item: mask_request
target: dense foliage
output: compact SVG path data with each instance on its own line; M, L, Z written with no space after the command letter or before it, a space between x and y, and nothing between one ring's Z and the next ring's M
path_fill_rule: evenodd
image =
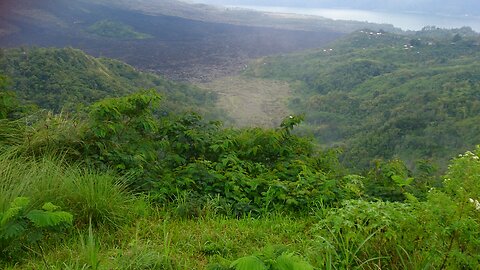
M422 31L401 35L365 30L357 32L326 48L299 54L274 57L258 60L258 64L251 67L246 74L290 81L296 92L290 107L297 113L306 112L306 125L304 131L315 136L322 144L344 147L343 159L351 166L365 168L371 160L378 158L389 159L397 157L407 161L410 169L418 159L430 159L443 166L449 157L472 147L480 142L478 125L480 110L480 96L479 35L467 28L452 30L440 30L433 27L426 27Z
M153 74L139 72L133 67L119 61L103 58L97 58L87 55L80 50L69 48L60 49L50 48L16 48L12 49L0 49L0 71L11 80L10 90L14 91L20 99L37 105L43 108L58 112L62 109L73 109L82 104L89 104L104 98L121 96L133 93L141 89L154 89L165 97L164 105L162 108L165 113L187 111L193 108L199 112L215 114L211 107L215 99L214 95L193 86L179 83L175 83Z
M44 234L50 231L61 230L72 225L73 217L70 213L59 210L59 207L49 202L45 203L41 209L29 209L30 199L25 197L18 197L14 199L6 210L0 213L0 256L8 258L19 252L23 246L30 245L41 240L45 236Z
M31 118L32 126L19 126L15 129L5 129L5 132L17 133L17 140L2 142L19 148L23 152L41 156L52 149L62 150L71 162L84 161L99 169L112 169L121 175L131 175L129 184L132 189L147 191L162 201L170 201L182 194L192 201L185 208L185 215L195 215L198 208L210 198L218 197L222 203L225 213L240 215L276 209L306 211L318 200L327 205L337 204L341 199L356 197L350 185L361 184L343 177L334 152L319 152L311 141L291 134L292 128L302 120L294 116L288 117L277 130L254 128L241 130L233 129L222 129L218 122L209 122L194 114L179 116L157 117L154 113L158 108L159 95L153 91L149 91L118 98L105 99L90 106L85 114L74 116L48 114L36 120ZM5 133L5 137L14 135Z

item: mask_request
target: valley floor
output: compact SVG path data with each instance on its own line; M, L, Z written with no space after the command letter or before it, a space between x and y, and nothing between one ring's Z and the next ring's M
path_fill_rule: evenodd
M280 125L281 121L291 113L287 103L291 96L291 90L288 83L273 80L253 78L248 78L240 76L221 77L220 78L208 83L197 84L201 87L215 92L218 96L217 106L226 112L231 119L230 124L241 127L255 126L266 127L276 127Z

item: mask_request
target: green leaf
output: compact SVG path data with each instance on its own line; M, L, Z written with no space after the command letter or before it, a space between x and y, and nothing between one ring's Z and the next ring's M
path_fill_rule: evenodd
M40 228L52 227L64 224L69 225L73 224L73 215L67 212L62 211L52 212L48 212L40 210L31 210L26 216L34 225Z
M291 254L284 253L277 258L272 266L272 270L313 270L314 268L309 264L303 261L298 257Z
M42 207L43 210L47 211L52 212L56 211L60 209L60 207L55 205L50 202L46 202L48 203L45 203Z
M12 223L4 227L0 228L0 239L7 239L14 238L18 237L23 234L26 229L26 225L25 222L14 222L16 223Z
M30 199L26 197L16 197L12 203L11 203L10 207L13 208L17 207L24 208L30 203Z
M265 265L258 257L254 256L250 256L246 257L243 257L233 262L230 266L230 268L232 268L236 270L267 270L267 268Z
M413 182L414 178L410 177L408 178L404 178L398 175L392 175L391 177L395 182L395 183L401 187L409 185Z
M3 226L8 222L15 217L19 215L22 210L27 207L30 202L30 199L26 197L18 197L14 199L14 200L10 205L9 209L8 209L3 213L2 218L0 221L0 226Z

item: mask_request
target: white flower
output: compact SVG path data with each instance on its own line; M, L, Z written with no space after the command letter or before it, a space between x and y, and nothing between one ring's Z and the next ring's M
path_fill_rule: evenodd
M469 201L473 204L474 204L476 210L480 210L480 202L477 200L475 200L471 198L469 198Z

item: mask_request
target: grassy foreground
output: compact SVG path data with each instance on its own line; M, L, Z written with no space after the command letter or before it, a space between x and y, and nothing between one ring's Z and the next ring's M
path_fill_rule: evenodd
M207 265L216 262L222 262L262 251L270 247L306 252L313 246L307 234L312 223L309 219L297 219L277 214L272 214L260 219L248 217L238 218L231 218L216 214L214 199L203 207L201 216L194 218L183 218L181 209L184 202L179 200L177 204L167 209L149 204L145 196L138 196L127 191L122 184L122 179L116 179L107 173L100 173L76 166L66 166L60 158L44 157L35 159L16 157L14 151L0 155L0 214L8 209L9 203L18 197L29 197L32 201L32 209L44 202L50 201L74 213L74 227L62 232L48 232L45 238L33 245L16 241L25 240L22 236L10 243L2 243L5 239L0 239L6 255L0 263L1 269L206 269ZM0 235L4 232L1 226Z
M475 195L479 193L478 181L480 166L477 150L460 156L453 161L446 176L444 191L431 190L426 201L418 201L413 196L404 202L390 202L359 200L347 200L337 207L326 208L320 203L308 213L284 215L275 211L255 217L247 215L240 217L225 216L216 198L212 198L201 206L194 217L184 214L189 202L186 196L181 196L167 205L151 204L148 197L134 194L125 187L123 179L75 165L67 165L58 157L25 158L8 151L0 156L0 244L1 252L0 268L6 269L257 269L474 269L480 259L478 252L480 232L478 228L480 213ZM54 220L57 208L73 213L74 223L61 230L46 230L60 223ZM295 268L267 268L266 263L278 263L287 258L288 262L301 261ZM29 198L32 204L23 208L15 206L16 198ZM239 263L238 258L261 264L261 268L248 267ZM38 221L39 208L43 203L43 214L50 213L50 220ZM51 202L56 207L49 211L45 205ZM31 219L34 210L36 214L37 219Z
M209 263L231 261L241 257L256 253L260 253L269 248L278 248L306 252L314 248L314 242L308 238L309 220L296 220L286 217L274 216L261 219L253 219L249 218L235 219L221 217L201 218L193 220L185 220L168 217L168 213L156 212L148 217L140 219L116 232L102 229L94 232L89 236L88 230L73 232L59 243L49 245L44 258L40 256L30 256L26 262L10 269L206 269Z

